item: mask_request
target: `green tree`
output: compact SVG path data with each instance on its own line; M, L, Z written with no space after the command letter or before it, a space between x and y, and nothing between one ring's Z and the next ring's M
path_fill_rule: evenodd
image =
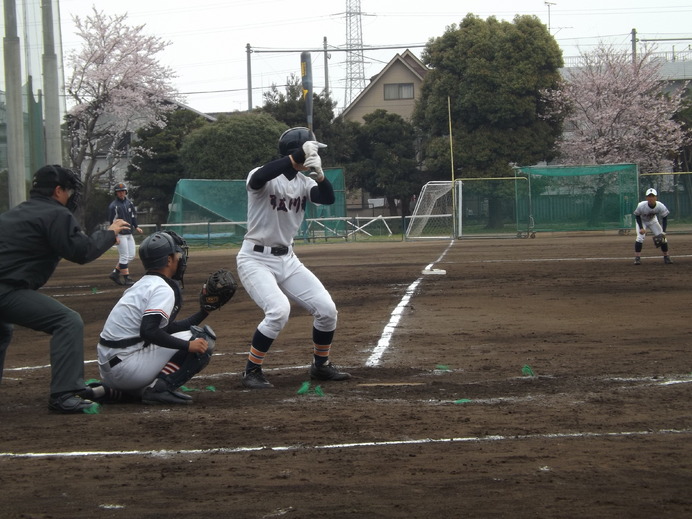
M134 157L128 170L126 179L134 185L131 190L132 198L137 204L138 209L152 212L154 223L161 224L166 223L168 216L168 206L173 196L178 180L186 176L184 168L181 164L179 154L185 137L194 130L208 124L207 120L191 111L184 109L179 109L168 114L165 127L152 126L139 130L137 134L139 147L146 151Z
M264 105L259 110L271 115L277 120L283 122L289 127L307 126L307 117L305 109L305 102L302 96L302 87L300 78L293 73L287 80L284 92L280 92L276 85L272 85L270 91L264 93ZM318 140L324 139L323 132L327 132L334 115L334 109L337 103L325 94L313 95L313 130Z
M420 178L415 155L415 133L412 125L397 114L390 113L381 108L365 116L358 140L358 148L362 156L360 160L352 165L353 175L349 176L350 187L363 189L375 196L386 197L391 216L398 214L397 201L400 205L403 216L410 214L410 200L413 194L417 193L421 186Z
M430 40L421 59L431 69L424 81L413 119L422 132L425 169L438 179L450 179L449 120L452 124L454 167L463 171L463 177L495 177L512 175L511 163L530 165L542 160L551 160L555 140L561 133L561 120L544 118L547 109L541 97L541 90L557 87L560 79L559 70L563 64L561 50L545 26L534 16L516 16L511 23L491 17L484 21L469 13L458 27L453 23L441 37ZM490 227L501 227L502 209L495 194L497 190L508 189L499 185L485 192L489 199Z
M256 111L221 115L216 122L196 129L186 137L180 150L180 158L189 178L208 179L244 179L250 170L267 162L278 155L277 145L279 136L288 128L284 123L278 121L269 114Z

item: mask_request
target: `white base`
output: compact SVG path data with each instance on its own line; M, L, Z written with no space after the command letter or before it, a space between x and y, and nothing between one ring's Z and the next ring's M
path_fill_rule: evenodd
M425 275L444 275L446 274L446 270L438 269L424 269L420 272Z

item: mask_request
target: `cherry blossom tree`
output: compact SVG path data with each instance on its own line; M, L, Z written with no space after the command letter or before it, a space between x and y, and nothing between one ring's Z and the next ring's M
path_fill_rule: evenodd
M544 97L553 109L549 116L564 116L564 133L557 143L560 161L565 164L638 163L641 173L650 172L670 171L673 159L689 139L682 124L675 119L676 113L681 109L684 87L661 81L660 64L648 49L633 60L629 53L616 51L610 46L601 44L593 52L582 54L583 66L571 71L559 89L544 91Z
M155 56L171 44L156 37L143 34L144 26L130 26L126 24L127 15L108 16L93 7L91 15L84 18L74 17L77 34L83 41L83 46L67 55L68 78L66 91L71 105L66 117L70 143L69 154L73 168L81 173L84 184L83 203L88 208L90 196L97 186L123 158L138 153L137 148L128 145L131 134L142 127L165 125L165 115L174 108L178 95L171 83L174 76L173 70L160 64ZM97 169L98 158L106 158L108 165Z

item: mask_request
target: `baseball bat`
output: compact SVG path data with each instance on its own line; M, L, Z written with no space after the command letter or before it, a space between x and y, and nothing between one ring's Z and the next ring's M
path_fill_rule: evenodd
M313 120L313 79L311 61L311 54L308 50L301 52L301 74L303 98L305 102L306 117L307 121L307 125L314 141Z

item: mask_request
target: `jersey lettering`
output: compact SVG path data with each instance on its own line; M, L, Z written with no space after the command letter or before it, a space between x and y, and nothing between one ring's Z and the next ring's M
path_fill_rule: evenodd
M305 211L307 203L307 196L299 197L288 199L288 204L286 198L280 198L276 195L272 194L270 197L270 204L273 209L277 211L282 211L286 212L293 211L297 213L301 211Z

